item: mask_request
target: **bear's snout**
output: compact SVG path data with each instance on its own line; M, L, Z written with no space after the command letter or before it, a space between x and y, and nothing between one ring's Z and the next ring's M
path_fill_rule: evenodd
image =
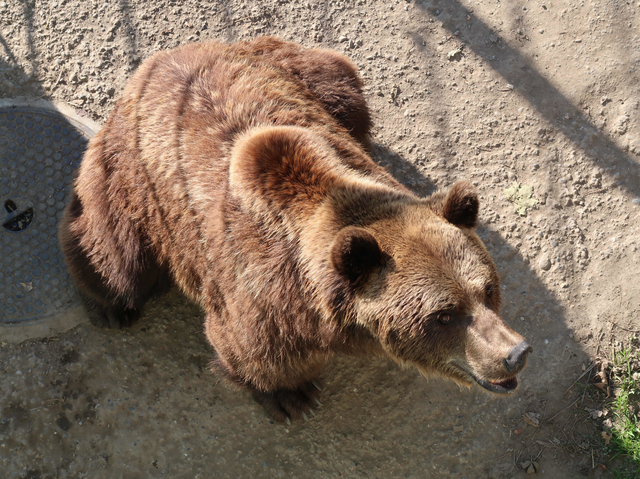
M532 351L532 347L525 341L527 340L523 340L515 346L511 351L507 358L503 359L503 363L505 370L509 373L517 373L521 371L524 367L526 365L528 354Z

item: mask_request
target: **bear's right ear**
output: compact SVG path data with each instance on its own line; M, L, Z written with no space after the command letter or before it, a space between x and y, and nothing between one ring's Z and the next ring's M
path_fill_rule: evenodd
M358 285L365 281L371 272L382 265L384 261L384 255L375 237L364 229L356 227L346 227L339 232L331 248L330 256L332 264L339 274L348 280L351 285Z
M446 193L438 192L431 196L431 207L438 215L442 217L450 223L459 227L474 228L477 223L479 211L479 201L477 193L471 183L467 181L459 181Z

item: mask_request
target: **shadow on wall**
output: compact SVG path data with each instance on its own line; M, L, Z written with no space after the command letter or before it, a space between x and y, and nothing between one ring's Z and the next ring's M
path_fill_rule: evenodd
M417 6L437 21L452 34L459 29L458 37L476 54L484 59L486 65L492 68L504 78L506 83L513 85L516 92L524 97L547 121L561 132L594 163L605 162L618 168L626 180L620 185L635 196L640 196L640 169L637 162L619 148L586 117L580 109L575 106L554 87L547 79L528 63L524 56L504 41L500 36L473 13L455 0L440 1L436 0L429 2L416 2ZM489 46L473 40L478 38L496 38L500 40L500 49L493 43ZM473 24L473 38L465 39L464 32L460 25Z

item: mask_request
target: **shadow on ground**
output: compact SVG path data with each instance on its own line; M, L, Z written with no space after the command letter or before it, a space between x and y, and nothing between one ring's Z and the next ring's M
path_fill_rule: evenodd
M435 0L415 3L422 10L424 21L432 17L452 35L456 35L466 46L483 59L485 64L491 67L504 78L506 84L511 84L516 92L523 97L545 118L547 122L563 134L595 164L617 167L625 180L620 185L635 196L640 196L640 169L638 164L600 131L584 113L570 101L538 71L530 63L518 50L510 45L471 11L456 0ZM486 38L496 38L496 42L486 42ZM416 43L419 50L424 48L421 43ZM465 25L472 25L472 29L461 28ZM418 37L412 34L415 42ZM420 18L415 20L420 23Z

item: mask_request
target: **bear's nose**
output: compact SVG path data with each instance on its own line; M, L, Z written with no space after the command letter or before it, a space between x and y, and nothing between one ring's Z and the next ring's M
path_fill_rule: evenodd
M508 373L517 372L523 368L526 362L528 354L532 351L532 347L524 340L523 340L514 347L507 358L503 359L503 363L505 368Z

